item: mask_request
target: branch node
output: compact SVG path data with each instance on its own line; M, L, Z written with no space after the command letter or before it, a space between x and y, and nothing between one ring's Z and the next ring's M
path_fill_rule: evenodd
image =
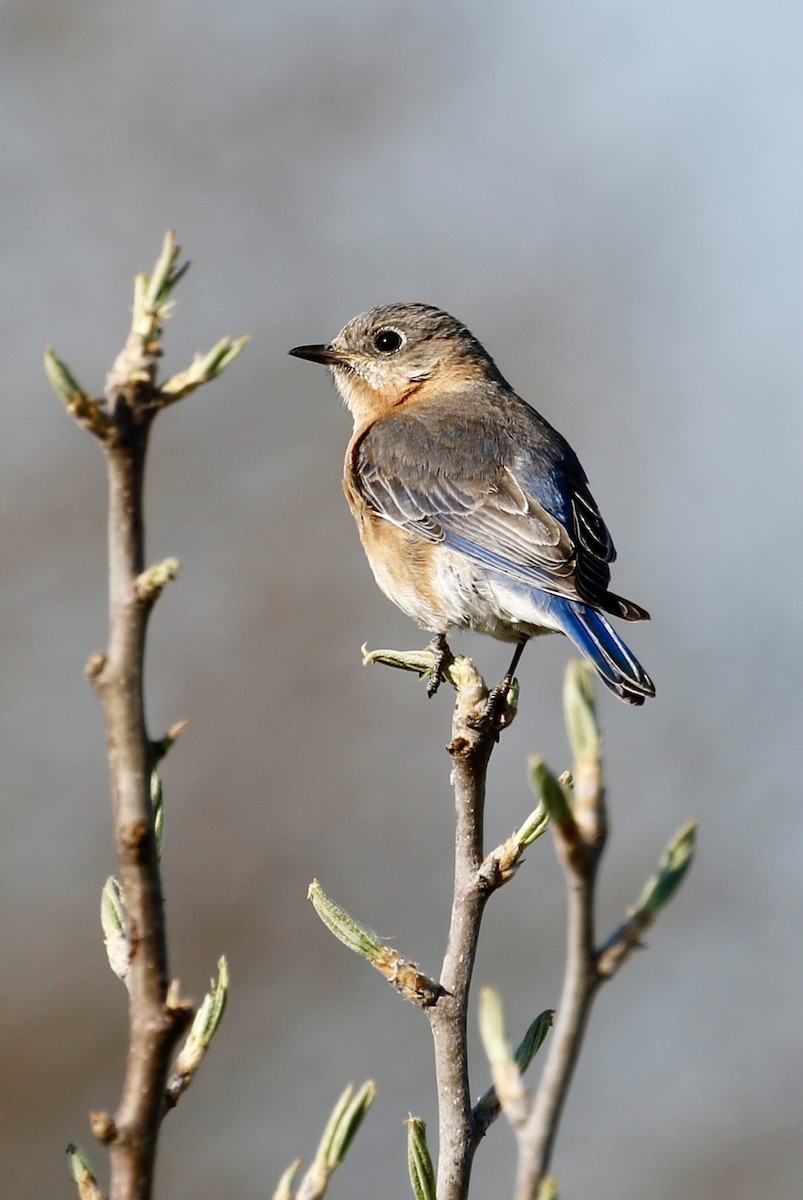
M549 815L542 802L526 819L524 823L502 844L487 855L479 869L479 876L489 891L504 885L511 879L523 861L524 850L545 833L549 825Z
M104 1145L111 1143L117 1136L117 1131L115 1122L111 1114L104 1110L90 1111L89 1118L90 1127L95 1138Z
M154 604L156 600L166 586L175 579L181 565L178 559L171 557L153 565L138 575L134 581L134 591L137 599L149 606Z
M91 654L84 669L84 675L88 682L94 686L101 675L106 665L107 659L105 653L97 651Z

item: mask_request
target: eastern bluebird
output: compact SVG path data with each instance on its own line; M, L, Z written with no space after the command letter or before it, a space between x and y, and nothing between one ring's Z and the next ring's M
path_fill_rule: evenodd
M448 651L444 636L452 628L470 628L518 645L505 681L509 685L525 642L531 637L554 631L564 632L593 664L606 686L623 701L640 706L655 690L651 680L602 612L632 620L649 619L647 611L607 590L615 549L575 453L561 435L513 391L479 341L458 320L438 309L418 302L378 306L352 319L329 345L296 346L290 354L327 365L355 423L345 460L344 487L371 568L381 590L420 626L436 635L432 644L443 660ZM436 668L429 691L436 690L440 675Z

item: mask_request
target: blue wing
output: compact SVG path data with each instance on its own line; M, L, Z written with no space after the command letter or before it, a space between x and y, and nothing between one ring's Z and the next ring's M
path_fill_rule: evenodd
M387 520L430 541L442 543L522 584L636 620L648 616L643 609L609 592L610 564L616 556L613 542L587 486L586 476L569 445L542 417L512 393L492 396L481 386L389 415L373 423L352 447L351 475L368 506Z

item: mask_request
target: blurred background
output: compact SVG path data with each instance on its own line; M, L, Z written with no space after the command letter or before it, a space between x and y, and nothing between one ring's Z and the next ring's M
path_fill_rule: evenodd
M613 831L602 877L600 934L608 931L638 894L668 836L690 815L702 820L694 873L637 956L599 997L553 1163L566 1197L798 1197L803 1160L800 791L798 782L803 418L799 352L803 255L802 9L796 3L466 2L71 3L6 0L0 18L3 487L0 592L2 659L2 1151L5 1195L42 1200L72 1195L63 1147L81 1142L105 1180L105 1155L88 1133L87 1109L116 1106L126 1046L125 993L105 963L98 921L99 890L114 867L101 712L81 669L105 638L105 479L98 445L65 416L42 375L41 349L51 343L87 389L97 393L127 331L133 274L151 268L168 227L194 262L166 335L168 371L227 333L253 339L225 378L165 413L156 426L149 471L149 559L176 554L185 566L156 609L149 648L148 703L153 734L186 715L193 724L164 766L167 815L164 873L173 972L199 1000L223 951L234 977L228 1017L197 1082L164 1127L157 1194L177 1200L267 1196L292 1157L310 1158L330 1108L346 1081L376 1078L380 1096L330 1194L337 1196L407 1195L403 1120L411 1110L436 1123L428 1023L322 929L304 895L311 879L434 974L443 950L451 891L450 694L428 701L415 677L360 665L360 644L417 647L422 635L376 591L339 487L350 422L323 370L286 357L289 346L330 339L354 313L385 300L427 300L457 314L487 346L510 381L575 444L620 551L613 585L654 615L627 636L657 683L658 698L637 712L601 694ZM562 881L547 838L489 907L476 978L500 988L514 1034L559 997L564 913ZM521 713L493 758L487 839L500 842L529 810L526 755L542 751L556 771L569 764L559 698L569 644L557 637L531 647L523 659ZM475 1195L511 1195L514 1138L501 1121L476 1156ZM507 647L465 636L454 641L495 682L506 666ZM489 1081L480 1051L474 1054L474 1091Z

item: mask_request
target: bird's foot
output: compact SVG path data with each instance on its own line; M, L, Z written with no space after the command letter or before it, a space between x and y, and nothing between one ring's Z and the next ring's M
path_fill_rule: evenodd
M444 634L440 633L434 636L425 648L435 656L435 660L427 687L427 694L430 699L436 694L443 678L443 668L452 655Z
M501 682L490 690L482 710L477 716L469 718L467 722L470 727L480 733L488 733L493 732L497 739L500 731L511 723L517 709L518 683L509 672Z
M498 739L498 732L511 722L516 712L518 696L518 685L515 679L515 672L526 644L526 638L517 644L509 667L502 681L489 691L485 705L478 717L472 718L469 724L478 731L487 730L494 730Z

